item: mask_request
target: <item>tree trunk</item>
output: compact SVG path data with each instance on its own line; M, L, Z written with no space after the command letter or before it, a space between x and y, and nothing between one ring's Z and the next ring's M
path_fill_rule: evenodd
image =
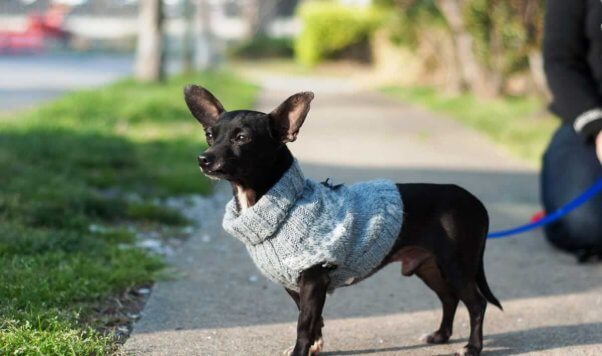
M458 71L460 74L459 80L460 80L459 86L465 90L470 90L478 94L488 93L489 89L485 83L483 73L473 50L474 42L472 37L466 28L463 18L463 9L465 4L465 0L437 0L437 5L447 22L449 26L453 39L456 61L459 67Z
M183 0L184 18L184 31L182 39L181 55L182 71L186 73L190 72L194 69L193 65L194 55L193 41L194 23L194 8L192 5L191 0Z
M197 23L195 54L195 62L197 69L206 70L215 66L217 58L216 57L216 51L215 40L212 29L211 18L211 8L208 0L196 0L197 4L196 14L197 18L196 25Z
M140 8L139 17L139 28L135 71L136 79L141 82L157 82L162 80L164 75L164 62L162 33L163 15L162 0L141 0L139 4Z
M543 57L541 51L537 50L529 52L529 67L531 75L535 88L536 92L543 98L548 101L551 100L552 96L547 84L546 78L543 67Z
M274 18L277 7L280 0L246 0L243 10L243 14L245 18L247 29L246 38L250 39L258 36L267 35L269 25Z
M486 96L499 96L503 91L504 85L507 81L507 77L504 66L504 50L502 34L499 26L493 26L490 33L489 56L489 66L487 70L483 69L483 74L486 75L487 81L484 85L486 85L483 92Z

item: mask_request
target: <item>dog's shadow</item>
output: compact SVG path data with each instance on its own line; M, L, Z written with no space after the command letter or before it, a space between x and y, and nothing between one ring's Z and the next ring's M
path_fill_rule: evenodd
M355 355L374 354L386 352L398 352L407 351L415 349L419 349L428 347L430 345L424 344L417 344L413 345L394 347L375 348L369 349L351 350L341 351L325 352L321 352L320 355L332 356L339 355Z
M489 335L484 338L484 347L483 354L491 356L502 355L514 355L540 351L551 350L563 347L569 347L589 345L594 345L602 343L602 323L587 323L583 324L543 327L497 334ZM400 352L424 348L426 353L430 345L420 343L414 345L355 350L346 350L320 353L323 355L364 355L390 352ZM451 342L463 345L468 339L452 339Z

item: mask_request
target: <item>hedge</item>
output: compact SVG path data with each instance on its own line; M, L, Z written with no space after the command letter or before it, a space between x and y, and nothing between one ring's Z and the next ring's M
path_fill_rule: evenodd
M306 2L299 7L298 14L302 23L302 31L295 41L294 47L296 60L304 65L312 66L327 58L338 51L352 45L368 39L370 35L382 22L383 17L381 12L371 7L352 7L330 2Z

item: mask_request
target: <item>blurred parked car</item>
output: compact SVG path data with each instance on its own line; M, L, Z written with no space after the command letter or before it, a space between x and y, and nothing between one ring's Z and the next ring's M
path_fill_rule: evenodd
M63 28L65 15L69 12L69 7L59 4L51 7L45 12L40 14L33 13L28 15L26 28L22 31L0 30L0 53L8 53L39 52L51 47L66 47L71 33Z

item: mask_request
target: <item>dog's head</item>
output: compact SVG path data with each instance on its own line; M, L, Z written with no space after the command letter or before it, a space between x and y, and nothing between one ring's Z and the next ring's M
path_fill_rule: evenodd
M207 90L199 86L189 85L184 90L185 100L192 114L203 126L209 148L198 157L198 162L203 173L212 178L224 179L234 182L243 182L249 178L260 174L273 165L277 155L277 151L284 145L295 140L310 108L310 103L314 96L312 92L304 92L293 95L268 114L259 112L246 110L226 111L218 99Z

